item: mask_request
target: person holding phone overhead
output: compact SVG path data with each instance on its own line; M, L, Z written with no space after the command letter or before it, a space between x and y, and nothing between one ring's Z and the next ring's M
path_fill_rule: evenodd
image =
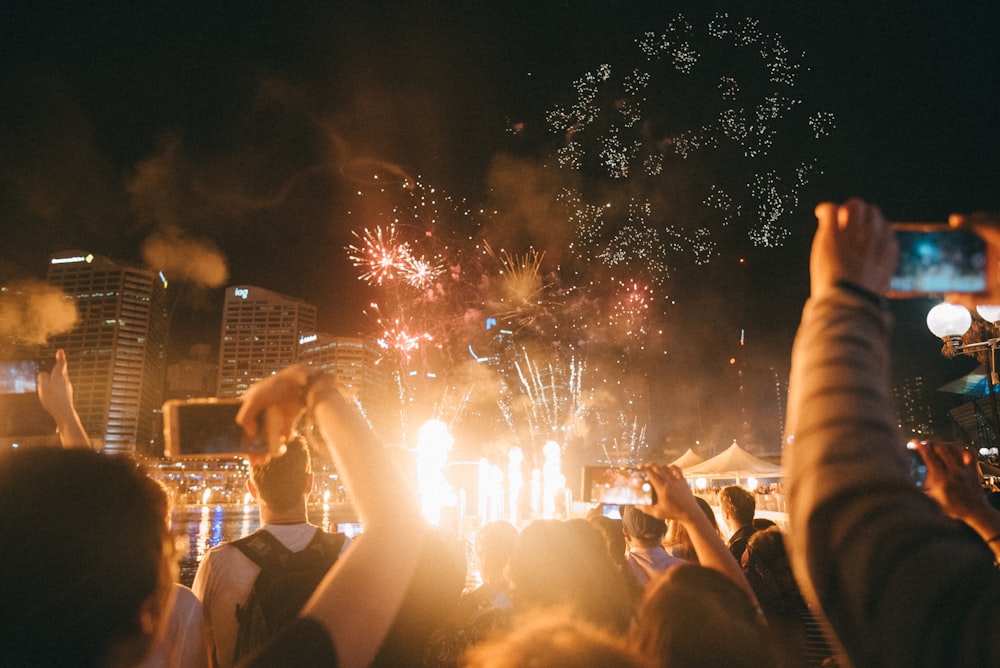
M1000 653L1000 575L989 547L1000 535L983 540L953 519L914 485L891 399L889 341L891 318L884 299L898 257L895 239L879 208L856 199L841 205L826 202L816 208L818 223L810 258L810 294L793 347L783 463L787 473L791 567L808 601L818 603L853 664L861 666L892 665L978 666L995 664Z

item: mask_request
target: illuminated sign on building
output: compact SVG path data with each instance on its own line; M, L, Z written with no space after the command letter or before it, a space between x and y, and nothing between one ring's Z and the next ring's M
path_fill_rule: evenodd
M311 335L306 335L300 336L299 342L301 346L302 345L316 341L318 337L315 333Z
M249 290L248 288L234 288L234 295L241 298L245 300L248 298Z
M51 264L65 264L83 262L89 263L93 262L94 257L91 253L85 256L74 256L62 258L51 258Z

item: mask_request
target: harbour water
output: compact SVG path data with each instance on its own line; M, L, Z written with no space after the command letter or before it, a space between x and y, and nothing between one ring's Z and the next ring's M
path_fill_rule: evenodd
M180 581L187 586L191 585L199 563L209 549L221 543L238 539L256 530L259 526L259 510L256 504L201 504L177 506L171 516L173 530L176 534L186 536L189 544L180 564ZM360 533L361 529L353 510L348 504L318 504L309 508L309 518L311 522L330 532L340 531L351 536Z

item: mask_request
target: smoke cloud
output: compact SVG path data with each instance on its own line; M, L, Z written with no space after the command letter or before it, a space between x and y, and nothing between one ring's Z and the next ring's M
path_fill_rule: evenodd
M209 240L193 238L178 228L172 226L152 233L143 243L141 250L144 261L151 267L163 271L167 278L185 280L204 287L222 287L230 276L226 259L216 245Z
M0 290L0 339L23 344L43 345L53 336L67 332L75 326L78 317L75 303L68 299L66 294L61 290L44 282L35 280L22 280L10 283Z
M550 254L559 252L572 237L571 222L565 214L564 208L558 203L558 193L574 181L575 175L567 175L566 171L548 168L536 162L501 154L493 159L488 180L491 191L490 206L503 212L503 230L491 230L490 237L517 248L531 246L545 250ZM496 243L496 247L502 247L501 243ZM557 257L549 258L558 261Z

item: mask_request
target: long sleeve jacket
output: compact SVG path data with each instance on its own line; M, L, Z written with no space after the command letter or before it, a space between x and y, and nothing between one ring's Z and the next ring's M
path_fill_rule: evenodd
M793 348L784 457L789 497L790 550L794 571L808 599L819 604L848 655L857 666L1000 666L1000 575L985 544L961 524L945 516L935 502L920 492L912 481L891 401L889 335L892 318L875 305L845 292L834 290L807 302Z

